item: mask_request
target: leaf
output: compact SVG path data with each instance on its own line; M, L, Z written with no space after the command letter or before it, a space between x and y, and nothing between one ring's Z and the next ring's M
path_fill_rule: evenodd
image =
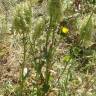
M64 59L63 57L64 62L69 62L70 60L70 55L66 55L65 57L64 55Z
M87 0L89 3L95 5L96 4L96 0Z
M91 40L92 36L92 32L93 28L91 27L93 27L92 20L92 14L91 14L86 23L87 24L83 24L80 31L80 38L84 46Z
M43 86L42 90L46 93L48 92L50 85L49 85L45 83Z

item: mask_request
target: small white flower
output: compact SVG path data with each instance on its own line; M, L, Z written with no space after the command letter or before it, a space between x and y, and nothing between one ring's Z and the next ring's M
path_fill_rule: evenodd
M28 69L25 67L23 71L23 76L25 77L27 75Z

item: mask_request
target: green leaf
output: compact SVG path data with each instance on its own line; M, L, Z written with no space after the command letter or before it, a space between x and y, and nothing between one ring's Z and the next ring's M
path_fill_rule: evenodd
M66 55L65 57L64 55L64 59L63 57L64 62L69 62L70 60L70 55Z
M43 86L42 90L46 93L48 92L50 85L49 85L45 83Z
M86 23L87 24L83 24L80 31L80 38L84 46L92 39L92 33L93 29L92 18L92 14L91 14Z
M96 0L87 0L90 4L94 4L95 5L96 4Z

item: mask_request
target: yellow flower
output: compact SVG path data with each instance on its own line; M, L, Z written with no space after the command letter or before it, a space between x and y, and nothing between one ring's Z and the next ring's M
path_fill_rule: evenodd
M62 33L66 33L65 34L69 32L69 29L66 27L62 27L61 29Z

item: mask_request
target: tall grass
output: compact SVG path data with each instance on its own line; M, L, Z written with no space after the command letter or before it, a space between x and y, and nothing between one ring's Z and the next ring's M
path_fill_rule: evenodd
M32 81L31 92L35 92L33 93L36 94L31 96L46 96L51 93L53 87L51 79L52 79L52 75L51 71L55 71L54 66L56 63L58 64L63 63L61 65L64 67L63 70L60 70L61 73L59 77L57 77L58 89L58 96L70 96L71 93L69 88L68 87L72 81L75 77L73 77L73 73L77 72L75 68L78 68L79 66L79 63L82 63L82 64L80 67L81 69L82 67L86 69L85 71L89 70L85 68L87 64L86 64L85 60L83 63L81 62L84 60L82 59L89 61L87 57L91 55L90 54L86 54L84 53L85 51L90 53L88 49L90 46L88 45L86 48L86 42L89 44L89 41L91 41L92 31L92 21L93 11L91 14L88 19L86 24L80 28L80 32L78 33L72 32L75 30L71 30L68 25L71 27L75 25L69 25L73 22L70 22L67 24L64 23L62 26L60 24L64 17L63 15L62 4L60 4L64 1L58 0L48 0L47 3L47 16L44 16L38 17L36 21L32 19L34 19L32 11L33 11L32 7L29 2L23 2L16 6L13 23L13 29L15 34L20 36L22 43L21 45L23 50L22 58L22 62L20 65L21 72L20 73L20 84L19 91L17 95L18 96L25 96L25 92L24 90L26 89L25 82L27 80L27 76L24 75L24 69L26 68L28 61L27 59L29 59L30 65L32 67L31 70L32 72L34 70L36 74L35 73L34 84ZM60 55L59 59L55 59L55 56L58 56L57 49L59 49L59 44L65 45L66 42L64 41L67 39L72 43L69 44L68 51L69 53L67 57L65 52L63 55ZM71 32L67 34L63 33L62 32L61 28L64 27L65 27L65 24L69 29L67 29ZM72 39L80 40L75 42L76 41ZM69 17L68 19L64 20L66 21L70 19ZM79 36L77 37L75 39L75 36ZM65 50L64 47L62 51ZM31 4L33 3L30 0ZM58 60L60 62L58 63L57 62ZM75 94L74 92L71 94ZM72 41L69 40L70 38ZM28 77L29 79L30 77L30 76ZM82 93L85 94L87 93ZM70 95L69 93L70 91Z

